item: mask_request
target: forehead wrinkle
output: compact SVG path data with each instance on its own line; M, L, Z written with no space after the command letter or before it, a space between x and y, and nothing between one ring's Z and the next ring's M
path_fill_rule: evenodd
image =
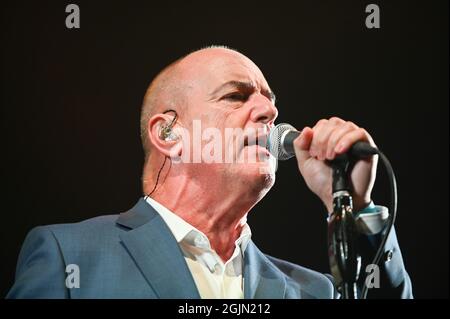
M255 91L259 89L263 95L270 99L274 103L276 99L274 92L269 87L264 84L257 84L250 80L230 80L215 87L212 92L209 93L210 98L214 98L219 93L224 90L229 89L241 89L250 91ZM237 76L236 78L241 78L241 77ZM247 77L242 77L243 78Z
M213 96L220 92L220 91L224 90L228 88L239 88L248 89L246 90L254 89L256 88L254 84L252 82L235 80L231 80L222 84L215 88L213 92L210 93L211 96Z
M273 102L275 102L274 95L260 69L247 57L237 52L225 50L207 49L192 53L181 60L178 66L185 79L192 84L191 88L200 92L205 96L205 101L209 101L211 97L219 92L221 86L228 82L233 81L251 83L252 87L259 89L261 93Z

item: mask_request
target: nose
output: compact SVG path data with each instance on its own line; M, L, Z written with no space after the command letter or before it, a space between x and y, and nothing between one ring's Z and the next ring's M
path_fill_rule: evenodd
M251 116L251 120L254 122L260 122L266 124L273 124L278 115L278 110L272 101L266 97L262 95L258 94L257 96L254 96L254 98Z

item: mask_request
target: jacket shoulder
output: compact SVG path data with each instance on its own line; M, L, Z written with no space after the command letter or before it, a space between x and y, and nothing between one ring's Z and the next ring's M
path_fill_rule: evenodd
M73 223L55 224L47 225L38 227L42 229L47 229L53 232L60 233L60 232L79 233L80 231L87 232L99 232L109 231L113 228L115 228L116 221L119 215L117 214L113 214L109 215L102 215L88 219Z
M62 250L75 251L79 249L86 249L86 247L93 249L96 247L108 247L113 242L117 241L118 235L121 231L121 228L116 226L116 222L119 215L102 215L75 223L59 224L55 224L37 227L41 232L46 231L50 233L54 236Z
M302 298L311 298L326 299L335 298L335 288L330 276L301 266L290 262L267 255L265 256L282 272L286 275L288 287L297 287L301 290Z

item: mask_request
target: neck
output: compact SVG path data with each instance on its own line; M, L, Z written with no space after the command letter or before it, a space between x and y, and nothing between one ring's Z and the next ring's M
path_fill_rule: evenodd
M176 172L177 168L173 165L169 173L163 180L162 185L160 180L159 185L151 197L204 233L208 238L212 247L223 261L227 261L233 254L236 240L240 236L242 229L246 222L247 213L256 203L261 198L248 190L237 189L237 185L246 185L241 183L227 183L219 177L215 178L211 176L206 177L189 175L182 172ZM155 184L149 183L148 187L144 187L144 191L151 191ZM162 176L167 174L162 172Z

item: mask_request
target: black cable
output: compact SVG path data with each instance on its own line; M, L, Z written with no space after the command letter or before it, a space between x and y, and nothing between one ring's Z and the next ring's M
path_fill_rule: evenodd
M380 151L378 149L378 153L385 167L388 176L390 187L390 193L389 214L388 221L383 232L383 237L379 247L372 262L372 264L379 266L381 259L384 254L384 250L387 240L394 225L396 219L397 213L397 203L398 203L396 178L391 164L387 157ZM361 299L366 299L368 291L367 283L364 281L363 288L361 294Z
M163 114L165 114L169 112L173 112L174 114L174 116L170 123L164 128L164 130L169 131L171 131L178 118L178 115L176 111L172 109L170 109L163 112Z
M150 193L145 195L144 198L150 197L150 195L154 193L158 185L159 179L162 171L168 158L167 156L166 156L162 165L158 172L156 180L154 187ZM173 126L176 122L178 118L178 115L176 111L172 109L170 109L163 112L163 114L165 114L169 112L173 112L174 113L174 117L173 118L169 124L165 129L170 131L173 127ZM171 158L170 160L170 164L169 171L172 164Z
M154 187L150 193L146 195L146 197L150 197L151 193L152 195L153 193L156 189L159 181L160 175L164 167L168 157L166 157L165 156L164 161L159 171L158 172L156 182L154 186Z

